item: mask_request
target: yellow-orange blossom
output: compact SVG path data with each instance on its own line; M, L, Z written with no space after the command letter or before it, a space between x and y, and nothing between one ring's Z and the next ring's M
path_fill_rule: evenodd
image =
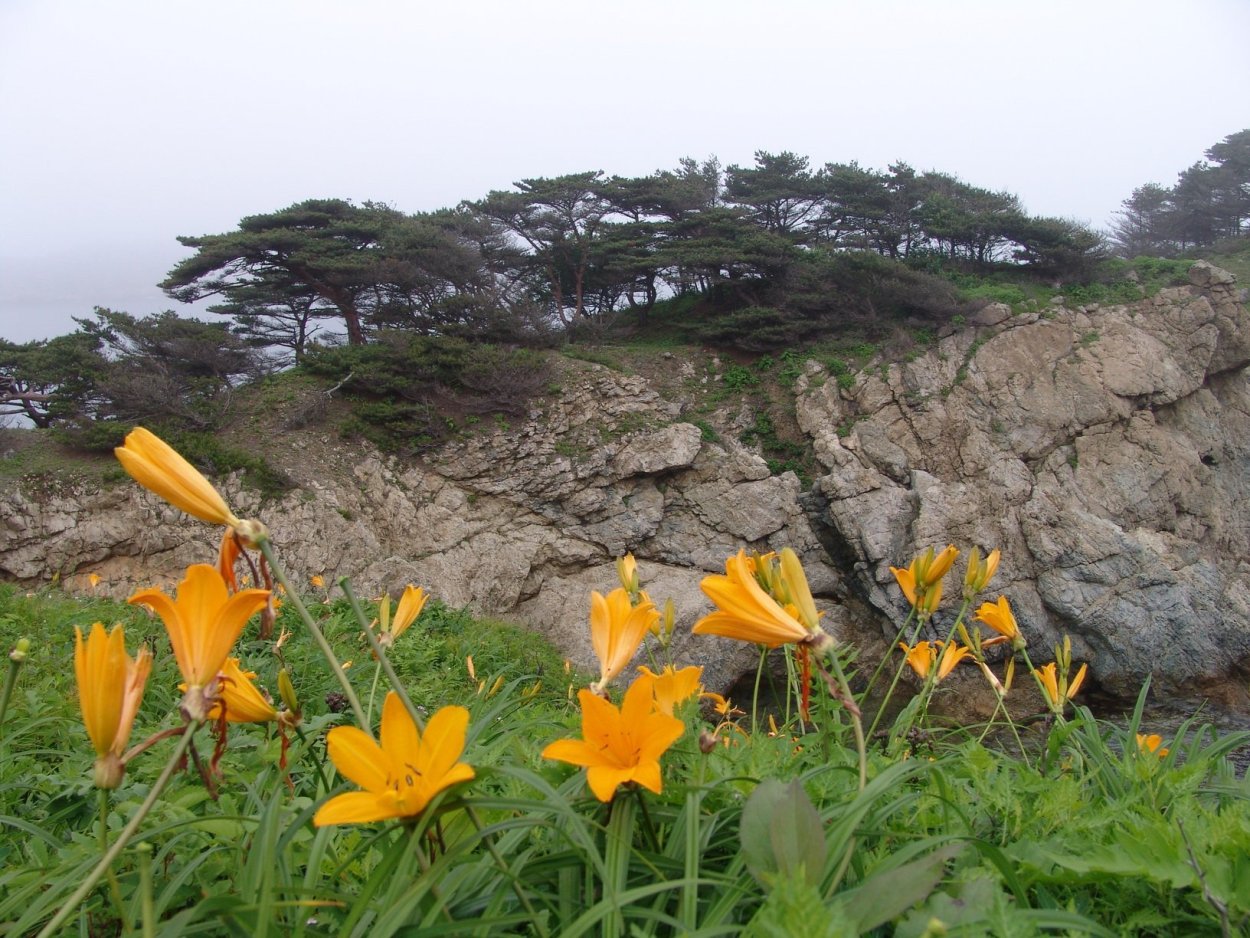
M592 647L601 667L600 679L591 687L597 693L603 693L610 682L627 666L645 636L660 616L653 603L645 599L633 606L629 592L622 588L616 588L605 596L597 592L591 593L590 630Z
M338 771L364 790L344 793L330 799L318 809L313 820L315 825L364 823L419 815L441 790L476 777L473 767L459 760L464 748L469 715L465 707L449 706L437 710L429 720L422 735L397 694L391 690L384 701L378 745L368 733L354 726L335 727L327 735L327 752Z
M128 741L153 661L146 646L141 646L133 660L126 654L124 632L119 624L107 633L102 623L95 622L85 641L80 628L75 626L75 670L83 721L97 755L94 776L95 784L101 788L117 788L125 771L121 758Z
M250 617L265 607L269 597L269 590L245 589L231 595L219 571L210 565L198 564L189 566L173 600L159 589L140 590L128 599L128 603L145 605L154 610L164 622L176 661L188 686L182 707L187 719L198 720L206 718L216 696L216 680L228 654Z
M783 644L809 642L820 648L832 641L816 622L817 615L805 577L793 551L782 551L780 574L775 572L778 590L787 593L784 605L761 586L756 576L756 562L742 550L726 559L726 575L709 575L701 581L701 589L718 608L700 619L691 630L696 634L712 634L765 645L772 649Z
M180 509L204 521L226 527L219 550L218 568L227 584L232 590L236 588L233 569L240 550L236 536L251 548L268 535L264 525L254 520L240 520L231 510L219 492L184 458L165 442L145 428L137 427L126 436L123 447L114 448L115 455L127 473L141 485Z
M542 757L586 767L588 785L599 801L610 802L621 783L634 782L656 793L663 789L659 758L684 732L684 722L654 710L651 680L637 680L627 689L620 709L586 688L578 692L582 713L582 739L558 739L543 750Z

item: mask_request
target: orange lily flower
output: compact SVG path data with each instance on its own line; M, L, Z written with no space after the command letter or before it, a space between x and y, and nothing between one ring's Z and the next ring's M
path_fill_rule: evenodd
M610 802L621 783L634 782L657 794L663 790L659 758L684 733L685 725L681 720L659 712L654 708L651 681L642 680L633 682L627 690L620 709L586 688L578 693L582 711L582 738L556 740L543 749L542 757L586 767L588 785L601 802Z
M251 616L266 606L270 595L269 590L245 589L230 595L219 571L210 565L196 564L187 568L186 577L179 583L175 600L155 588L138 591L128 599L128 603L149 606L164 622L176 661L188 686L182 710L189 720L204 720L216 694L217 676L229 652Z
M1038 679L1044 691L1052 710L1061 711L1065 703L1073 698L1079 690L1087 674L1087 664L1082 664L1072 681L1068 682L1057 674L1056 663L1052 661L1039 669L1035 669L1033 673Z
M314 825L353 824L414 817L424 811L438 793L451 786L475 778L474 768L459 760L464 750L469 713L463 706L449 706L439 709L429 720L422 735L396 692L390 691L383 704L379 742L355 726L338 726L327 733L327 752L339 772L364 790L335 795L320 807L313 818Z
M113 450L125 471L141 485L178 508L199 519L226 527L219 550L218 569L232 592L238 588L234 572L234 564L241 552L240 540L244 546L255 547L257 542L268 536L264 525L254 520L241 520L234 514L218 491L184 458L165 442L143 427L137 427L126 436L123 446Z
M949 570L958 554L958 550L951 544L937 554L931 548L914 558L908 568L889 567L908 601L922 621L931 617L941 598L942 587L941 580Z
M603 693L610 682L624 670L642 642L644 636L659 618L659 612L650 600L641 600L637 606L631 604L630 594L622 587L611 591L606 597L596 591L591 593L590 632L593 650L601 665L600 679L591 687L597 693Z
M107 633L102 623L95 622L85 641L80 629L75 625L75 670L83 721L97 755L94 776L96 787L115 789L121 782L124 772L122 756L128 742L151 668L152 658L146 646L141 646L133 659L126 654L123 628L119 624Z
M761 587L755 576L755 562L742 549L736 555L727 559L725 575L711 575L702 579L700 587L718 609L699 620L691 630L696 634L712 634L765 645L773 649L783 644L810 641L814 633L799 620L800 610L795 604L784 607Z
M907 663L920 678L926 679L936 663L937 666L936 681L944 679L957 664L970 654L970 649L953 642L947 643L940 641L922 641L911 647L902 642L898 644L905 654Z
M1150 734L1148 735L1136 733L1136 740L1139 751L1145 754L1154 754L1161 758L1165 757L1169 752L1168 747L1162 747L1162 737L1158 734Z
M653 693L656 710L672 717L675 707L699 692L702 668L698 666L689 666L678 670L669 664L657 675L645 666L640 666L639 670L645 678L652 682Z
M1005 596L1000 596L996 603L985 602L977 609L974 619L983 623L1012 643L1013 647L1018 649L1026 646L1026 640L1019 628L1015 617Z
M279 720L279 714L270 701L263 696L253 682L257 676L256 672L242 671L239 658L228 657L219 672L219 698L206 715L209 720L220 720L223 711L228 722L243 723L265 723ZM185 684L179 688L185 690Z
M408 584L398 602L393 619L391 615L389 595L383 597L379 609L380 626L379 643L384 647L389 647L408 629L419 616L428 598L428 594L421 588Z

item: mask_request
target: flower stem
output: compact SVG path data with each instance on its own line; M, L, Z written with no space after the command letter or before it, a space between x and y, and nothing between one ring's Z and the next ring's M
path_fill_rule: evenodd
M99 836L101 852L106 853L108 849L108 819L110 796L110 790L106 788L98 788L99 814ZM114 870L110 867L107 872L107 876L111 897L117 911L118 917L123 923L123 931L130 930L125 922L124 904L122 898L118 881Z
M611 804L612 814L606 830L605 857L605 877L603 885L603 897L610 900L616 909L602 921L602 935L606 938L617 938L624 933L624 921L620 914L619 895L625 891L628 880L629 857L632 844L634 821L634 801L629 798L615 798Z
M386 674L388 681L397 694L420 732L424 732L424 722L408 695L405 687L395 671L377 637L369 627L368 622L347 578L343 577L338 583L363 629L367 641L377 659L379 668Z
M287 597L310 632L339 683L361 729L368 734L372 735L363 710L352 686L325 636L303 603L297 591L288 579L282 566L278 563L270 541L266 539L260 542L260 549L279 583L285 588Z
M754 684L752 698L752 736L754 737L758 731L758 705L759 691L768 650L766 646L760 645L759 659Z
M381 673L381 665L380 658L378 663L375 667L375 674L372 683L366 709L366 719L371 720L376 693Z
M153 785L147 797L93 870L38 934L36 938L46 938L56 933L60 927L69 917L96 885L134 835L153 807L173 775L191 743L194 732L201 724L193 723L187 726L164 769Z
M135 845L138 858L140 881L142 926L142 938L156 938L156 917L153 899L153 884L151 868L151 846L143 841Z
M858 753L859 771L859 791L863 792L867 783L867 763L866 740L862 722L862 717L855 704L848 682L835 649L831 650L828 657L846 709L850 715Z
M26 657L27 651L20 645L24 643L29 644L27 639L22 639L19 644L9 656L10 661L3 691L0 695L0 740L3 740L3 729L5 716L16 684L17 675Z
M482 837L482 841L500 870L509 881L516 896L530 917L530 921L543 938L548 938L549 934L543 920L532 906L521 885L520 878L512 874L505 860L499 852L492 836L485 831L485 826L473 806L466 804L464 809L470 821Z

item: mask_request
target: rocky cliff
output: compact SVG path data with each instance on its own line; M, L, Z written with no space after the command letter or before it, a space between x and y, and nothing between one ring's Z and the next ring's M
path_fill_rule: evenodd
M262 506L232 478L221 482L237 512L264 518L294 575L349 576L365 596L415 581L446 602L525 622L587 666L591 658L586 627L588 590L614 586L613 557L633 550L653 598L673 597L682 627L707 610L697 581L739 547L798 549L837 633L860 640L893 634L905 612L887 569L929 545L1001 547L1005 556L995 586L1010 596L1031 643L1044 649L1065 631L1103 689L1130 696L1148 673L1170 691L1200 693L1244 673L1250 658L1250 510L1242 496L1250 466L1250 320L1229 274L1199 263L1188 288L1174 288L1132 305L1078 308L1061 303L1025 315L992 305L910 362L867 369L849 387L810 362L796 387L797 415L824 472L806 493L793 473L773 476L762 458L727 434L716 437L694 423L692 407L717 377L674 361L686 379L660 390L647 379L580 362L562 361L559 387L520 424L475 432L420 460L385 458L364 446L344 444L327 429L292 431L273 452L300 487L281 503ZM183 565L210 557L215 534L128 483L41 485L32 480L0 496L0 576L32 584L59 572L72 588L97 571L114 595L177 576ZM753 652L719 640L686 637L678 654L706 664L709 685L726 685L751 664Z

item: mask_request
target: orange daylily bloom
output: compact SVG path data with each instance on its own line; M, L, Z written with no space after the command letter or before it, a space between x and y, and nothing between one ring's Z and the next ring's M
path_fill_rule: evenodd
M600 679L591 687L597 693L603 693L610 682L623 671L637 650L645 635L659 618L659 613L653 603L646 599L632 606L629 592L622 588L616 588L605 596L596 591L591 593L590 632L592 647L601 667Z
M658 794L663 789L659 758L684 732L685 724L680 720L654 709L651 681L641 680L629 685L620 708L585 688L578 695L582 711L582 738L557 740L544 748L541 756L588 768L587 781L594 795L602 802L610 802L621 783L634 782Z
M1067 682L1057 673L1056 662L1051 662L1039 669L1035 669L1033 673L1038 679L1052 709L1057 711L1062 710L1065 703L1073 698L1079 690L1087 674L1087 664L1082 664L1071 682Z
M651 681L656 710L671 717L675 707L699 692L702 668L698 666L689 666L678 670L669 664L657 675L645 666L640 666L638 670L642 672L643 678Z
M996 603L985 602L977 609L974 619L985 624L1000 635L1012 642L1014 648L1023 648L1027 642L1019 628L1016 619L1005 596L1000 596Z
M183 703L184 714L191 720L205 719L216 693L213 686L229 652L251 616L265 607L271 594L268 590L244 589L231 595L219 571L210 565L196 564L187 568L185 579L180 582L174 599L155 588L138 591L128 599L128 603L146 605L156 612L164 622L175 658L188 687Z
M115 448L115 454L128 474L141 485L185 512L210 523L235 528L240 522L214 487L188 462L164 441L143 427L137 427L126 436L123 446Z
M908 601L922 621L932 616L941 598L942 588L941 580L949 570L958 554L958 550L951 544L937 554L930 548L914 558L908 568L889 567Z
M772 648L788 643L811 641L814 633L799 620L800 610L795 604L784 607L763 588L756 579L754 561L741 549L736 555L727 559L725 575L709 575L700 582L701 589L717 607L716 611L700 619L691 630L696 634L712 634L765 645Z
M928 563L924 565L923 578L925 585L930 586L941 580L951 568L959 552L953 545L948 545L934 557L932 549L926 552Z
M107 633L102 623L96 622L85 640L80 629L75 625L75 672L83 721L97 755L94 777L98 788L116 788L121 782L125 767L121 758L128 742L151 668L152 658L146 646L141 646L132 660L127 654L123 629L119 624Z
M369 734L354 726L338 726L327 733L327 753L339 772L364 790L339 794L322 805L314 815L313 825L352 824L414 817L424 811L437 794L451 786L475 778L475 771L469 764L459 761L464 749L469 716L467 708L447 705L434 713L421 733L396 692L389 692L383 704L379 744Z
M209 720L220 720L223 711L228 722L243 723L264 723L279 720L279 714L270 701L265 698L253 683L257 676L256 672L242 671L239 658L228 657L219 672L219 698L207 715ZM186 690L184 684L180 689Z
M889 569L894 576L905 597L911 606L916 606L917 590L916 592L917 583L914 568L915 562L907 568L898 568L891 566Z
M400 635L409 628L419 616L428 598L428 594L421 588L408 584L399 600L392 619L389 595L382 597L379 608L380 632L378 639L380 645L387 647L393 645Z
M219 549L218 568L224 580L232 592L238 589L233 567L244 546L253 547L268 535L264 525L254 520L241 520L234 514L218 491L184 458L165 442L143 427L137 427L126 436L123 446L115 448L114 453L128 474L141 485L178 508L199 519L226 527Z
M908 664L919 677L926 679L936 663L937 666L936 681L944 679L957 664L970 654L970 649L953 642L947 643L940 641L922 641L911 647L899 642L899 647L903 650Z
M1154 754L1161 758L1165 757L1169 752L1168 748L1162 746L1163 738L1158 734L1150 734L1148 735L1136 733L1136 740L1139 751L1145 754Z

